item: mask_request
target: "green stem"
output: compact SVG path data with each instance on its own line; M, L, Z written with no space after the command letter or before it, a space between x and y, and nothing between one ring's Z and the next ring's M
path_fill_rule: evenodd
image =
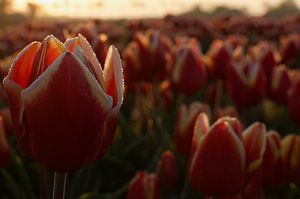
M53 186L52 199L65 199L66 191L66 185L67 177L67 173L54 172L54 181Z

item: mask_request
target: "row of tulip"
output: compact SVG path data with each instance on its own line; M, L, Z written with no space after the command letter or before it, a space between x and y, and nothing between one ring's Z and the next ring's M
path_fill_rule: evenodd
M237 118L229 117L222 117L210 125L209 118L205 112L198 113L194 122L193 137L190 146L188 173L188 178L191 184L196 190L214 198L254 198L256 199L263 198L263 189L277 188L292 183L298 183L300 180L300 136L293 134L281 138L278 132L271 130L267 131L265 125L259 122L255 122L246 129L242 129L240 122ZM156 172L151 174L144 172L138 172L129 184L127 195L127 199L155 199L160 198L160 194L164 194L178 187L178 181L179 177L178 168L175 157L172 152L168 151L163 153L158 163Z
M285 38L279 52L272 43L266 42L259 42L255 46L249 47L247 53L244 53L246 46L245 40L241 37L233 36L225 40L215 40L206 55L202 55L199 42L195 39L176 38L175 43L172 42L169 37L152 31L144 33L137 33L134 41L128 45L123 54L125 62L125 76L128 91L134 90L138 82L148 82L154 81L159 82L163 80L168 81L161 83L169 86L162 86L165 92L177 92L189 95L199 93L205 86L207 81L219 81L224 82L222 86L226 87L227 93L238 108L243 108L256 105L260 103L265 96L277 103L288 105L291 117L296 124L300 122L300 117L297 110L299 110L299 100L300 74L299 69L290 69L282 63L289 63L296 60L300 51L300 39L299 35L291 35ZM217 84L210 83L211 87Z

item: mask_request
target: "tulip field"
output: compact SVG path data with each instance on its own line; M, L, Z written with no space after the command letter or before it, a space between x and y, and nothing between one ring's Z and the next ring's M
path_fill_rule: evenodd
M209 20L168 15L162 19L119 20L111 21L94 20L30 22L10 27L0 32L0 73L1 77L0 102L0 199L74 199L236 199L300 199L300 15L276 19L258 17L224 16Z

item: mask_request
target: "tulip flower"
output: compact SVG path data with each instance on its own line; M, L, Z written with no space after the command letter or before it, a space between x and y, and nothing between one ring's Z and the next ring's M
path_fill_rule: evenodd
M243 198L247 199L248 198L262 198L262 168L263 156L265 152L266 144L266 130L265 125L259 122L256 122L243 131L242 135L244 143L246 154L246 160L245 181L243 193Z
M4 168L4 167L8 166L10 158L10 149L7 140L5 128L4 121L2 117L0 117L0 168Z
M258 104L262 99L265 93L266 83L266 78L263 70L261 66L257 63L250 59L248 59L244 62L228 64L228 77L226 83L227 90L229 95L238 107L245 107Z
M284 181L284 182L288 183L293 182L298 183L300 180L300 137L297 135L291 134L284 137L281 142L281 156Z
M269 76L270 76L276 64L280 61L280 57L279 52L278 52L275 50L276 48L273 44L265 42L259 42L259 43L254 46L255 47L250 48L249 54L263 67L266 75Z
M166 191L173 190L171 189L175 188L178 183L178 174L176 162L176 159L174 155L171 151L167 151L162 154L160 159L157 165L156 173L157 173L162 189Z
M263 158L262 166L263 180L263 186L267 188L273 188L278 187L280 186L282 182L281 169L281 139L279 133L275 131L269 131L266 136L266 147L265 152Z
M299 35L295 34L291 34L291 35L284 36L280 38L280 49L282 60L281 59L282 64L284 64L288 66L295 66L297 62L297 57L299 56L300 50L300 39Z
M148 174L145 172L137 172L135 176L131 181L129 185L127 195L127 199L159 199L159 182L158 178L156 174Z
M300 111L299 113L300 107L300 79L293 85L289 91L288 96L288 106L289 114L290 118L294 121L296 125L300 126Z
M211 45L209 50L207 54L208 60L209 58L208 65L208 70L211 75L216 78L221 79L225 79L227 74L227 66L231 61L232 52L233 50L231 45L226 41L218 40L214 40L214 41Z
M134 41L130 43L127 47L124 52L125 68L125 77L131 85L136 81L146 81L159 80L164 79L166 74L167 58L167 54L171 52L171 47L172 43L168 37L163 35L156 31L149 30L144 34L140 32L137 32L134 37Z
M196 121L194 132L193 147L191 155L192 155L189 171L189 179L194 188L201 192L214 196L220 196L233 195L241 192L243 187L244 180L245 162L246 164L245 150L241 136L241 131L239 122L236 118L225 117L221 118L208 128L208 118L204 113L200 113Z
M23 151L33 159L39 162L44 166L55 171L68 172L81 168L103 156L112 144L117 124L119 112L123 98L123 80L121 60L116 47L110 46L103 71L91 47L85 38L80 36L67 40L64 45L53 36L47 36L43 42L33 42L23 49L14 61L8 75L4 80L4 86L8 96L16 138Z
M286 104L287 102L287 94L289 89L291 85L291 81L289 76L287 67L284 65L279 65L274 68L271 74L270 79L268 85L267 93L269 98L273 100L278 103L282 104Z
M185 105L181 105L178 111L177 116L175 131L174 140L176 147L177 151L181 154L187 157L190 155L190 151L193 134L193 131L196 118L199 113L204 112L208 115L210 116L210 109L208 105L200 103L201 102L192 102L188 107Z
M198 41L194 39L190 39L182 44L175 50L173 58L173 65L171 75L171 80L172 84L176 91L189 95L199 92L206 82L206 70L202 62L202 57Z

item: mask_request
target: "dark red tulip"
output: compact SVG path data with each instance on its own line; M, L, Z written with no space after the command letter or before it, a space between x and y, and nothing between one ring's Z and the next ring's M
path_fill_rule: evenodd
M137 172L135 176L131 181L129 185L127 195L127 199L158 199L160 198L159 194L159 182L158 178L156 174L149 174L145 172Z
M262 42L260 42L250 49L250 54L263 68L267 76L270 76L275 66L280 61L280 57L279 52L276 51L276 49L275 45L264 41Z
M226 79L227 66L231 61L232 52L233 50L231 46L227 41L219 40L215 40L211 45L209 50L207 54L207 58L209 59L208 70L211 75L215 78L222 79Z
M17 141L25 153L49 169L62 172L69 172L81 168L103 156L112 144L117 124L119 112L123 98L123 79L121 62L119 54L115 47L110 47L103 71L91 47L85 38L80 35L78 37L70 39L63 44L53 36L49 36L42 42L33 42L22 50L13 63L8 75L4 81L4 86L7 92Z
M300 126L300 91L300 79L293 85L289 91L288 96L288 106L289 114L290 118L294 121L296 125Z
M178 111L177 116L175 131L174 141L176 146L176 150L181 154L187 157L190 155L190 151L193 133L194 126L197 115L201 112L203 112L209 115L210 117L210 109L208 105L200 103L201 102L194 102L187 107L185 104L181 105Z
M281 62L286 65L290 67L291 66L295 66L297 62L297 59L299 55L300 51L300 39L299 35L295 34L291 34L291 35L284 36L280 38L280 50L282 59Z
M173 58L174 58L171 76L171 81L174 88L179 92L189 95L199 92L206 82L206 70L204 66L202 61L202 57L198 41L194 39L190 39L184 43L179 46L175 52Z
M264 155L262 164L263 182L263 186L266 188L274 188L279 187L282 183L282 179L281 172L282 174L281 165L281 139L279 133L275 131L270 131L267 133L266 140L266 147Z
M197 118L194 134L193 145L196 146L192 153L189 171L189 179L194 188L201 192L214 196L222 196L238 194L242 191L244 180L245 162L246 164L245 150L241 136L241 132L240 125L237 119L228 117L219 118L210 128L207 128L208 118L204 113L201 113Z
M282 139L281 144L281 157L283 173L284 182L287 183L293 182L297 184L300 180L300 139L299 135L289 134Z
M266 78L263 70L261 66L256 62L250 59L248 59L243 62L239 63L233 63L228 65L228 77L226 83L227 90L230 97L235 103L239 107L245 107L258 104L261 101L265 94L266 86Z
M269 78L267 93L269 98L276 102L281 104L285 104L287 103L288 95L288 91L291 85L291 81L288 72L288 68L284 65L275 66L272 72L270 77L269 75L270 80Z
M157 166L156 172L158 176L159 180L161 186L164 191L169 191L173 189L177 186L178 182L178 171L177 166L176 159L174 155L171 151L167 151L162 154L158 163Z

